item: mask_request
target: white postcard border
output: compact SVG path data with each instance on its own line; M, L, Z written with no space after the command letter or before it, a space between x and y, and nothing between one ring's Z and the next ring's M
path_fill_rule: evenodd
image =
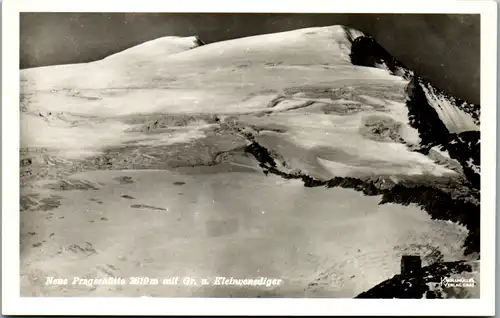
M336 1L314 0L303 1L283 0L264 1L260 0L244 1L199 0L181 1L155 1L151 0L131 1L90 0L86 1L51 0L7 0L3 2L2 39L2 94L2 199L2 258L2 290L3 304L2 314L45 315L66 315L70 314L87 315L237 315L371 315L464 315L485 316L494 315L495 299L495 241L496 159L496 97L497 7L495 1ZM246 12L339 13L481 13L481 169L482 173L481 184L481 298L470 300L396 300L343 299L284 299L161 298L21 298L19 272L19 49L19 12L42 12Z

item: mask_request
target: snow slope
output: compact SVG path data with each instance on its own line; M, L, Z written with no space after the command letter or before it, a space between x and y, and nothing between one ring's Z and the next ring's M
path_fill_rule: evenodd
M317 100L327 106L342 98L359 103L369 109L361 114L317 115L313 118L305 107L304 112L284 117L289 130L282 138L292 139L300 147L309 147L314 139L317 146L331 147L336 144L345 143L341 148L361 142L357 156L368 157L365 164L356 163L361 168L376 169L380 166L403 165L410 174L416 171L428 171L434 174L455 173L444 168L435 167L425 156L388 144L365 139L354 132L362 125L362 118L382 113L402 123L401 135L411 135L412 128L405 124L407 115L403 102L405 80L381 69L353 66L350 61L350 42L341 26L330 27L304 29L276 34L264 35L211 44L172 55L162 55L145 63L134 63L139 55L150 57L151 52L157 52L168 43L193 42L192 38L182 39L166 38L147 43L102 60L84 65L80 65L24 70L20 76L27 83L22 92L30 95L29 112L35 116L24 116L23 125L33 126L38 113L57 113L97 117L103 124L91 124L93 133L88 133L78 124L71 126L71 134L85 136L85 153L94 153L111 146L145 138L137 134L119 134L107 129L113 127L125 131L132 128L109 118L140 113L193 113L238 114L268 111L280 113L297 105L288 102L297 99L286 91L294 88L306 94L305 102ZM52 138L56 134L60 134L60 129L68 129L62 121L56 119L44 128L37 126L37 133L22 140L32 147L52 147L75 156L75 144ZM316 129L304 129L312 119L314 123L326 123ZM270 109L269 104L281 95L285 99ZM323 102L314 91L319 88L330 92L322 93ZM282 116L278 114L269 119L283 124ZM324 125L331 126L331 134L325 134ZM387 96L388 86L395 96ZM168 140L160 140L157 144L168 144ZM397 157L387 156L388 151ZM120 64L113 58L119 56Z
M431 220L429 216L412 206L402 211L398 205L377 205L379 199L346 189L311 189L294 180L282 180L278 177L246 172L192 173L188 174L165 171L136 171L86 172L73 175L72 180L80 179L95 185L99 190L58 192L62 206L53 210L25 211L25 215L38 214L45 222L32 218L23 223L22 232L34 234L23 239L22 276L22 296L167 296L242 297L248 296L315 297L353 297L399 272L399 257L409 250L432 256L432 249L438 249L446 260L455 260L461 253L461 246L467 230L454 224ZM271 288L243 288L236 286L135 285L115 286L43 286L46 276L63 277L140 277L163 278L178 276L214 280L216 276L243 278L265 277L282 279L285 283ZM31 246L44 240L42 252ZM119 182L126 175L128 182Z

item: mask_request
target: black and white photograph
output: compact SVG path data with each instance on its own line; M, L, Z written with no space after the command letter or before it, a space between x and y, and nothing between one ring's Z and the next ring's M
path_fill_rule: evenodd
M22 10L18 11L18 57L7 62L17 69L16 81L3 78L4 95L15 92L15 103L2 106L17 112L17 140L15 180L3 187L3 198L17 201L18 224L10 245L19 242L15 279L20 299L88 298L112 298L120 300L177 299L254 299L257 307L259 298L286 299L350 299L357 310L365 299L419 300L412 306L423 307L427 299L488 300L486 310L494 310L494 258L496 107L496 60L487 65L483 56L496 54L496 2L478 1L477 9L468 11L457 5L457 12L362 12L358 13L328 12L256 12L120 11ZM494 8L494 28L485 38L485 8ZM15 184L20 193L7 194Z

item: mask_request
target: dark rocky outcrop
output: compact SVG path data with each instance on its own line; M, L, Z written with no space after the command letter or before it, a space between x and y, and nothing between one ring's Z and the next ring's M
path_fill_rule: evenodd
M436 298L445 298L446 294L454 290L447 291L442 285L442 280L449 277L453 274L458 274L471 273L473 270L471 265L464 261L455 262L435 263L423 268L420 273L399 274L379 284L367 291L362 293L355 297L356 298L394 299L392 298L407 299ZM438 288L433 288L433 285L438 286Z
M432 219L443 220L449 220L466 226L469 231L469 234L464 244L465 250L465 254L468 254L480 251L480 206L468 201L453 198L450 194L446 193L441 190L428 186L424 186L410 187L405 185L397 184L391 190L384 193L380 204L389 203L396 203L404 205L416 204L428 212Z
M195 41L196 47L199 47L205 45L207 44L197 36L195 36Z
M476 125L480 125L480 105L476 104L472 104L448 94L434 86L431 82L420 77L419 76L419 81L421 86L428 90L430 94L441 98L448 101L454 106L468 114L472 117Z
M276 164L266 148L262 147L261 145L256 142L253 142L245 148L245 152L252 154L260 163L261 167L270 169L271 168L275 168Z
M474 188L479 189L480 185L480 131L467 131L459 133L450 133L444 124L440 119L436 111L429 103L422 87L429 84L418 78L414 78L408 85L407 90L409 99L406 103L409 111L409 124L414 128L418 130L421 140L421 148L416 150L427 155L432 147L439 146L443 150L447 150L451 158L457 160L462 166L465 176Z
M467 179L475 189L480 189L480 131L468 131L457 134L450 135L448 143L443 146L449 153L451 158L456 159L461 165Z
M408 79L413 75L403 64L398 61L372 38L372 37L365 35L354 38L349 30L345 29L347 37L351 40L351 51L350 55L351 63L358 66L375 67L385 67L394 75L401 76Z
M421 140L422 153L427 154L431 147L437 145L446 144L449 139L450 132L449 131L441 120L436 110L430 105L422 88L418 77L414 77L407 86L408 99L406 105L408 109L409 123L413 128L417 129Z

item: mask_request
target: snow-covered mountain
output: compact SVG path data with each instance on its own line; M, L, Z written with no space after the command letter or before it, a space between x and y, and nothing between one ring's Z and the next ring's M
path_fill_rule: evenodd
M198 37L167 37L153 40L92 63L35 68L21 71L21 142L23 163L21 180L25 195L25 210L36 210L44 206L42 191L73 187L91 189L100 186L73 180L74 174L98 170L144 170L181 171L198 167L229 167L243 171L263 174L289 182L296 180L315 193L322 193L318 187L352 189L379 202L370 209L392 209L392 205L418 207L427 212L425 226L412 216L404 223L409 227L376 225L383 233L368 237L365 230L344 234L333 234L327 228L318 243L327 249L345 238L346 242L373 241L373 254L389 259L376 269L368 256L359 267L368 269L351 277L350 272L338 276L348 290L340 295L351 297L398 273L393 264L409 246L437 245L447 262L479 258L479 200L480 160L479 107L449 96L396 60L367 34L341 26L331 26L255 36L204 45ZM296 219L285 214L277 219L280 223L276 231L267 230L261 233L278 233ZM356 216L356 221L343 221L344 226L355 224L349 222L380 222L381 219ZM353 201L339 202L338 209L350 210ZM353 257L357 249L347 243L345 253ZM256 204L249 198L240 205L250 208ZM342 270L324 269L330 276ZM291 193L301 193L308 190L294 188ZM408 244L401 252L394 246ZM214 208L204 205L206 215ZM274 182L270 192L280 190ZM339 225L327 223L341 233ZM271 187L261 180L260 188ZM428 253L418 247L414 253ZM196 212L192 218L197 221L201 217Z

